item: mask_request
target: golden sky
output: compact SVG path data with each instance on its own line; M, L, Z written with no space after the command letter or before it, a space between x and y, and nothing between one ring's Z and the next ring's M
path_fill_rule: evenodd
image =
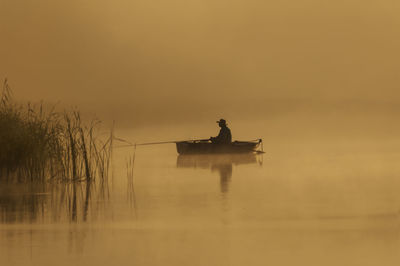
M347 99L387 101L400 101L400 2L395 0L372 1L368 0L285 0L277 1L243 0L61 0L0 0L0 78L8 77L15 94L20 98L35 100L40 99L78 103L145 106L162 103L174 106L182 103L200 105L210 103L251 101L255 99L329 99L338 100Z

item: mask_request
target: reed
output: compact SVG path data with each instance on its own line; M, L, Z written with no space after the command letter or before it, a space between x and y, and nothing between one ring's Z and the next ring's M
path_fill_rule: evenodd
M11 90L6 80L4 80L0 101L0 181L25 182L70 181L91 181L96 179L107 182L112 150L112 135L104 141L99 135L99 121L95 120L85 123L81 118L80 112L76 110L57 112L53 109L45 110L43 103L36 106L29 104L25 105L16 103L13 99Z
M127 177L127 196L128 202L131 208L131 210L134 210L135 216L136 218L137 216L137 210L136 197L134 185L134 167L136 155L136 146L134 146L134 150L133 155L129 156L126 161Z

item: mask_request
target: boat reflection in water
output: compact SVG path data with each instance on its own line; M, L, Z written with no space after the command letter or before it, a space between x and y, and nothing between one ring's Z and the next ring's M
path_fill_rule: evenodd
M232 177L233 167L234 166L249 164L257 164L262 165L262 154L248 153L242 153L240 154L198 154L178 155L177 160L177 167L180 168L208 169L212 171L218 171L220 178L220 185L221 193L225 193L229 191L229 185Z

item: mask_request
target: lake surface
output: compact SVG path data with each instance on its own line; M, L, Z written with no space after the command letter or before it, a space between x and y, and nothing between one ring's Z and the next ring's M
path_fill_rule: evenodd
M0 190L0 265L19 265L222 265L400 265L400 141L395 133L372 128L365 134L359 134L364 128L351 131L330 130L337 127L330 124L327 131L321 123L317 129L300 130L296 122L280 124L247 121L231 127L235 139L247 139L264 138L265 155L217 156L178 156L173 144L121 148L115 148L113 169L107 184L62 184L30 185L2 184ZM139 142L207 137L216 134L217 128L212 124L209 128L187 125L179 127L147 127L117 131L118 137ZM130 165L135 154L134 165Z

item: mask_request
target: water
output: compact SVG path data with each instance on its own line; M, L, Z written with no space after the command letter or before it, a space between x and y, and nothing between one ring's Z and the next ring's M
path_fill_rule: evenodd
M264 137L267 154L261 155L220 156L178 156L173 144L137 148L133 171L129 173L126 164L133 155L134 148L114 149L114 168L108 184L94 184L88 187L84 184L55 184L24 186L13 184L2 184L0 190L0 265L218 265L398 265L400 261L400 179L399 174L400 142L393 133L384 133L373 129L367 134L344 135L339 131L332 131L328 134L301 130L290 131L287 125L282 130L277 123L266 129L260 121L251 124L255 130L259 130L260 135L249 135L250 122L240 124L233 132L245 138ZM132 140L150 141L192 137L192 132L198 132L201 138L208 137L210 130L186 125L172 130L158 127L139 128L119 131L118 136Z

